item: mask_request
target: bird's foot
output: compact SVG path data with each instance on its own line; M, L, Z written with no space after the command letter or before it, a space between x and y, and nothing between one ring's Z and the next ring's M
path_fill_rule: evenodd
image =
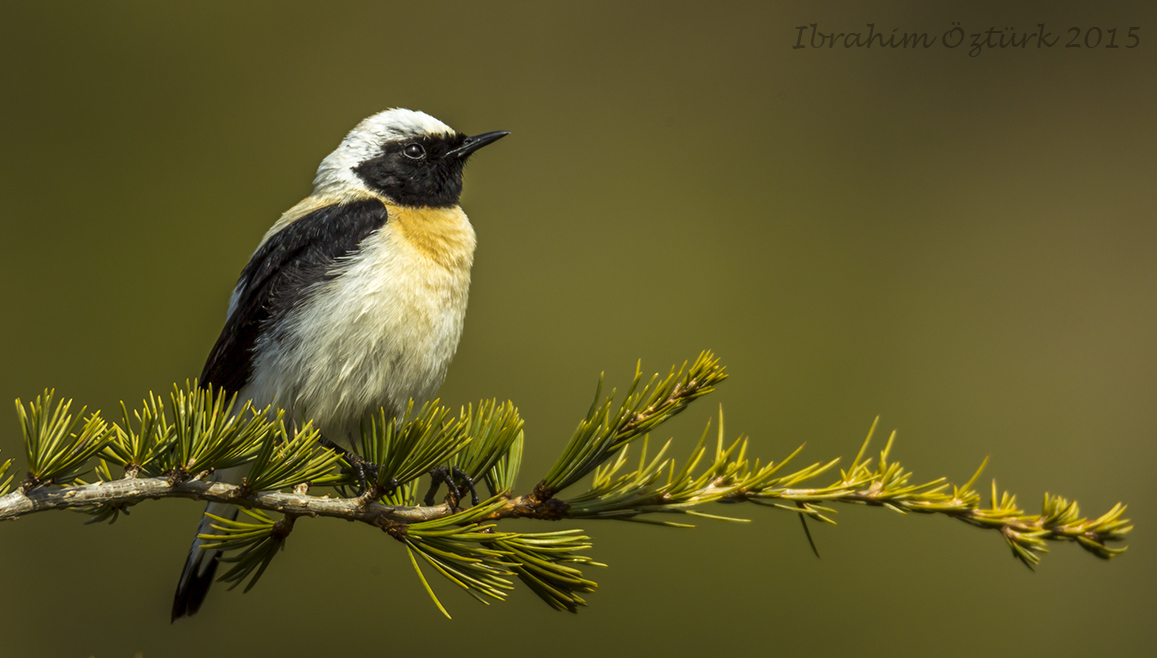
M378 492L377 478L379 471L379 465L364 459L354 451L346 450L327 439L323 438L319 441L325 446L337 452L349 465L348 469L343 468L342 473L353 473L357 479L358 485L357 498L375 497ZM387 493L391 492L396 487L396 483L391 482L392 486L388 487ZM373 485L369 484L372 478Z
M447 485L449 495L452 499L452 503L455 507L466 490L470 492L472 505L478 505L480 500L475 489L475 482L469 475L456 466L441 466L431 470L429 474L431 478L431 485L424 499L424 505L431 506L435 504L435 497L442 482ZM455 482L456 477L464 484L460 486Z

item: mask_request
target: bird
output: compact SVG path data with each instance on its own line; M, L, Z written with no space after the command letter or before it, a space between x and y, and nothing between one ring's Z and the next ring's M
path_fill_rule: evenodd
M293 414L296 421L312 421L324 440L355 457L363 419L384 409L387 417L400 418L412 400L416 407L431 399L443 381L462 334L476 240L475 230L459 205L464 167L470 155L510 133L503 130L468 136L423 112L395 107L363 119L319 165L311 194L281 215L264 236L241 273L229 301L226 322L205 363L198 385L234 395L260 409L270 405ZM201 550L204 540L195 538L178 583L172 607L172 621L198 613L214 578L222 552ZM209 502L205 513L236 519L236 507ZM219 481L239 483L244 469L232 468L212 474ZM201 519L197 534L212 533L208 516Z

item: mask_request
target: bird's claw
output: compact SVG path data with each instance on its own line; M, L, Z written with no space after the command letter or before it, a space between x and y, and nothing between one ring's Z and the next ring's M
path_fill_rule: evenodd
M366 460L355 452L343 448L324 438L320 442L325 446L335 451L349 464L349 468L343 468L342 473L353 473L357 479L358 485L357 498L363 498L372 492L376 493L378 488L377 479L380 468L378 464ZM370 483L371 478L373 482L372 487Z
M425 497L424 503L427 507L435 504L435 497L440 486L444 481L455 506L462 495L467 489L471 495L471 504L477 506L480 501L475 488L475 482L469 475L456 466L441 466L431 470L429 474L431 478L431 485ZM457 478L465 484L461 487L457 485L453 478Z

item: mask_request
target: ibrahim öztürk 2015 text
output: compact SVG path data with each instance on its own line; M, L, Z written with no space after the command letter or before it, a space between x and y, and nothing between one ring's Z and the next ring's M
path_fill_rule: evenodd
M991 28L969 33L957 22L953 22L951 27L941 34L930 32L900 32L898 27L889 32L877 29L875 23L865 23L866 30L843 32L835 30L824 32L817 23L794 27L797 33L793 49L844 48L927 49L936 46L952 49L964 47L972 58L978 56L985 50L1017 48L1021 49L1034 48L1041 49L1057 47L1084 49L1104 48L1113 49L1131 49L1140 46L1139 27L1071 27L1058 32L1048 30L1045 23L1039 23L1033 31L1019 30L1015 27Z

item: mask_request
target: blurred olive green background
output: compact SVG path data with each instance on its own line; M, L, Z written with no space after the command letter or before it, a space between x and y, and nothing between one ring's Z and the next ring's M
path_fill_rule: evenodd
M269 224L309 191L314 168L360 118L394 105L424 110L467 133L509 129L514 135L474 158L462 201L480 236L466 333L442 394L451 406L492 396L516 401L527 423L526 488L545 472L587 406L600 370L621 387L640 358L651 373L713 348L733 377L660 434L687 449L722 403L729 435L749 434L754 455L779 459L806 440L805 459L851 458L876 414L900 435L894 454L920 477L966 480L980 461L1032 511L1045 490L1075 498L1094 516L1121 499L1137 524L1127 555L1107 565L1071 545L1056 546L1035 575L1015 562L999 536L939 518L902 517L876 509L841 509L839 527L813 529L823 559L814 559L794 516L758 508L726 508L756 520L748 525L708 523L691 532L612 523L589 524L601 588L578 616L552 612L521 587L505 605L479 606L444 580L431 580L456 619L445 621L425 597L400 546L366 527L326 520L300 524L287 549L251 594L216 589L198 618L170 627L169 599L202 506L188 501L143 504L114 526L83 526L77 514L43 514L0 526L0 654L105 657L206 655L206 637L220 643L217 655L316 655L324 652L590 656L597 651L661 655L832 655L860 650L915 656L1137 654L1154 645L1157 397L1157 240L1155 176L1157 12L1149 3L779 3L204 3L192 6L78 3L6 3L0 25L3 321L0 325L0 399L29 398L46 387L106 412L196 375L219 330L234 279ZM818 22L821 31L947 31L955 20L969 33L993 27L1032 31L1042 22L1062 41L1052 49L956 50L794 49L796 26ZM1137 49L1064 49L1072 27L1141 28ZM23 462L15 416L8 415L0 449Z

